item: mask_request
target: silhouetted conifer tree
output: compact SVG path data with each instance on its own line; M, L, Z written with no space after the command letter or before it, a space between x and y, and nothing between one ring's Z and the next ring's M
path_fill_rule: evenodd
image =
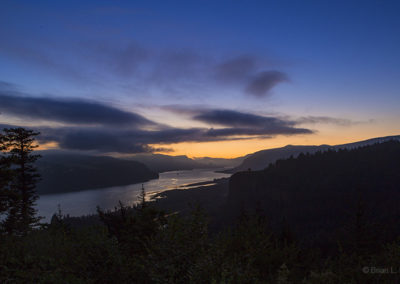
M7 216L3 224L6 231L10 234L24 235L36 225L37 225L41 218L36 216L37 210L34 208L35 202L38 198L35 190L36 184L39 179L36 168L34 164L41 155L33 155L32 151L38 146L34 144L35 138L39 133L31 130L27 130L23 128L12 128L4 130L1 140L2 147L5 154L2 158L9 163L10 168L11 178L8 186L7 199Z
M2 134L0 132L0 151L2 155L0 157L0 216L4 214L7 210L8 194L8 186L11 178L10 165L9 161L3 153L5 149L4 142L3 144L4 139Z
M128 207L119 202L119 208L115 207L115 211L103 211L98 207L97 209L100 219L106 226L110 235L116 238L122 250L130 254L144 254L146 250L145 244L147 240L156 234L166 223L164 212L155 208L147 203L145 190L143 186L141 192L138 197L139 203L132 207Z
M143 184L142 185L141 192L138 197L139 201L139 208L144 209L145 209L147 205L146 202L146 194Z
M7 176L9 176L6 174L9 168L7 164L5 156L3 155L3 151L5 148L3 144L3 136L0 132L0 154L1 152L0 161L0 214L5 205L5 189L8 183L7 180L8 180Z

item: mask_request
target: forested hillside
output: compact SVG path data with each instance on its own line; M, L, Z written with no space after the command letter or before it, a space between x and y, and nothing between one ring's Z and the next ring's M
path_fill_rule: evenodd
M38 183L37 190L39 194L68 192L131 184L135 183L149 181L147 180L158 178L158 173L151 171L143 164L139 162L126 160L103 156L92 156L76 154L49 153L45 153L41 159L37 162L39 172L42 180Z
M308 146L294 145L288 145L284 147L271 149L263 150L250 154L245 158L241 164L231 170L227 171L233 173L241 171L245 171L249 169L254 170L261 170L265 168L276 161L280 159L285 159L291 156L296 157L302 153L308 153L312 154L318 151L325 151L329 149L353 149L362 146L372 145L376 143L380 143L392 140L400 141L400 135L394 136L380 137L357 142L338 145L318 145L320 146L312 145Z
M301 154L296 158L280 160L261 171L249 171L236 173L231 177L229 187L228 206L231 210L259 208L268 216L270 223L276 227L284 223L288 225L295 234L309 242L334 241L339 237L346 239L347 229L357 222L365 223L365 234L372 238L374 233L380 233L376 237L390 239L400 233L400 226L398 222L400 215L398 207L400 200L400 141L390 141L351 150L332 150L310 154Z

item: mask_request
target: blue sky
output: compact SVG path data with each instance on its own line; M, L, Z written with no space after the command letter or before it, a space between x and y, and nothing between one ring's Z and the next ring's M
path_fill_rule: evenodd
M399 91L400 65L400 20L398 16L400 2L396 1L3 1L0 16L0 94L7 96L0 99L6 102L1 110L0 123L62 128L105 127L101 122L88 126L86 118L81 122L62 119L43 113L56 106L54 101L66 99L108 106L114 110L134 113L154 122L152 129L146 124L141 130L164 131L169 128L179 131L197 128L210 135L207 129L238 127L221 123L221 120L202 120L194 118L212 114L232 116L231 110L240 118L249 120L249 114L272 119L255 134L239 129L232 135L210 139L186 137L172 141L152 139L125 143L141 144L148 151L167 149L174 154L235 156L235 146L238 154L286 144L338 143L378 136L398 134L400 98ZM47 108L29 116L17 112L28 105L19 98L52 99L43 103ZM81 150L99 150L95 145ZM241 127L252 128L248 123L240 123ZM62 139L53 142L64 146ZM39 102L28 101L39 108ZM65 109L78 106L65 104ZM283 126L304 130L283 129ZM224 153L216 148L227 149ZM269 125L271 121L280 125Z

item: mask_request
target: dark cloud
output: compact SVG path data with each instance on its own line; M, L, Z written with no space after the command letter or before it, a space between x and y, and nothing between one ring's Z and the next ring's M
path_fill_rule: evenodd
M216 66L216 75L217 79L221 80L221 81L230 83L233 82L240 82L247 79L255 70L256 64L256 60L254 57L247 55L243 55L226 61Z
M257 128L230 128L214 129L210 129L206 134L213 137L236 136L241 136L245 135L250 136L263 136L263 139L266 135L271 138L276 135L284 135L307 134L312 134L314 131L307 129L303 128L299 128L280 126L273 126L275 127Z
M29 119L53 121L65 123L82 124L94 124L115 125L136 126L155 125L155 123L137 114L131 112L127 112L113 107L90 101L66 99L56 99L45 97L31 97L18 95L14 92L10 92L0 89L0 112L6 114L22 117Z
M215 125L235 127L254 127L258 128L273 127L278 125L281 126L291 126L295 124L290 121L286 121L273 117L269 117L257 115L230 110L205 110L200 113L193 116L193 119Z
M145 144L140 144L130 143L130 141L126 139L121 139L121 137L104 135L104 133L94 133L90 132L83 135L80 133L72 133L66 136L60 141L59 146L64 149L78 150L85 151L93 151L105 153L147 153L152 152L152 148Z
M212 129L207 132L207 135L214 136L226 136L249 135L277 135L281 134L285 135L304 134L309 134L313 132L308 129L294 127L295 121L285 120L275 117L269 117L229 110L203 110L202 112L195 115L192 118L196 120L208 123L212 125L216 125L228 127L229 128Z
M356 123L349 119L337 118L322 116L309 116L305 117L301 117L295 121L299 124L315 124L319 123L328 124L334 124L342 126L349 126Z
M58 136L60 137L58 142L60 147L64 149L77 150L88 150L100 152L136 153L143 153L150 152L153 150L147 144L139 143L136 139L132 139L132 135L128 135L121 131L110 131L105 129L101 130L85 129L72 129L63 136Z
M264 71L259 71L258 67L267 68L260 58L248 55L241 55L222 62L216 66L216 78L220 83L242 85L244 86L245 93L259 97L262 97L268 95L271 89L278 84L289 80L287 74L276 70Z
M288 77L285 73L278 71L263 71L255 75L248 83L245 89L247 93L258 97L262 97L268 95L270 90L275 86L280 83L288 81Z
M183 142L197 142L216 141L227 140L224 138L209 137L205 134L207 130L198 128L186 129L180 129L174 128L155 131L150 131L134 129L130 130L114 129L103 127L72 127L50 128L43 127L38 130L42 133L38 138L41 143L50 142L57 142L62 149L100 152L104 153L108 152L127 153L140 153L153 152L157 150L148 144L167 144Z

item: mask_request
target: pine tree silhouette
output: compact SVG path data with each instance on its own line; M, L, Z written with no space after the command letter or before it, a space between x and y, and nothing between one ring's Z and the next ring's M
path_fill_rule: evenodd
M4 159L10 163L10 169L12 177L10 181L7 199L7 216L3 224L4 228L9 234L24 235L30 230L38 224L41 218L36 216L37 210L34 208L35 202L38 198L35 188L40 176L37 174L37 170L34 164L40 156L31 154L35 148L38 147L35 143L35 136L40 134L31 130L27 130L23 128L11 128L5 129L1 139L3 151L5 151L5 155Z

